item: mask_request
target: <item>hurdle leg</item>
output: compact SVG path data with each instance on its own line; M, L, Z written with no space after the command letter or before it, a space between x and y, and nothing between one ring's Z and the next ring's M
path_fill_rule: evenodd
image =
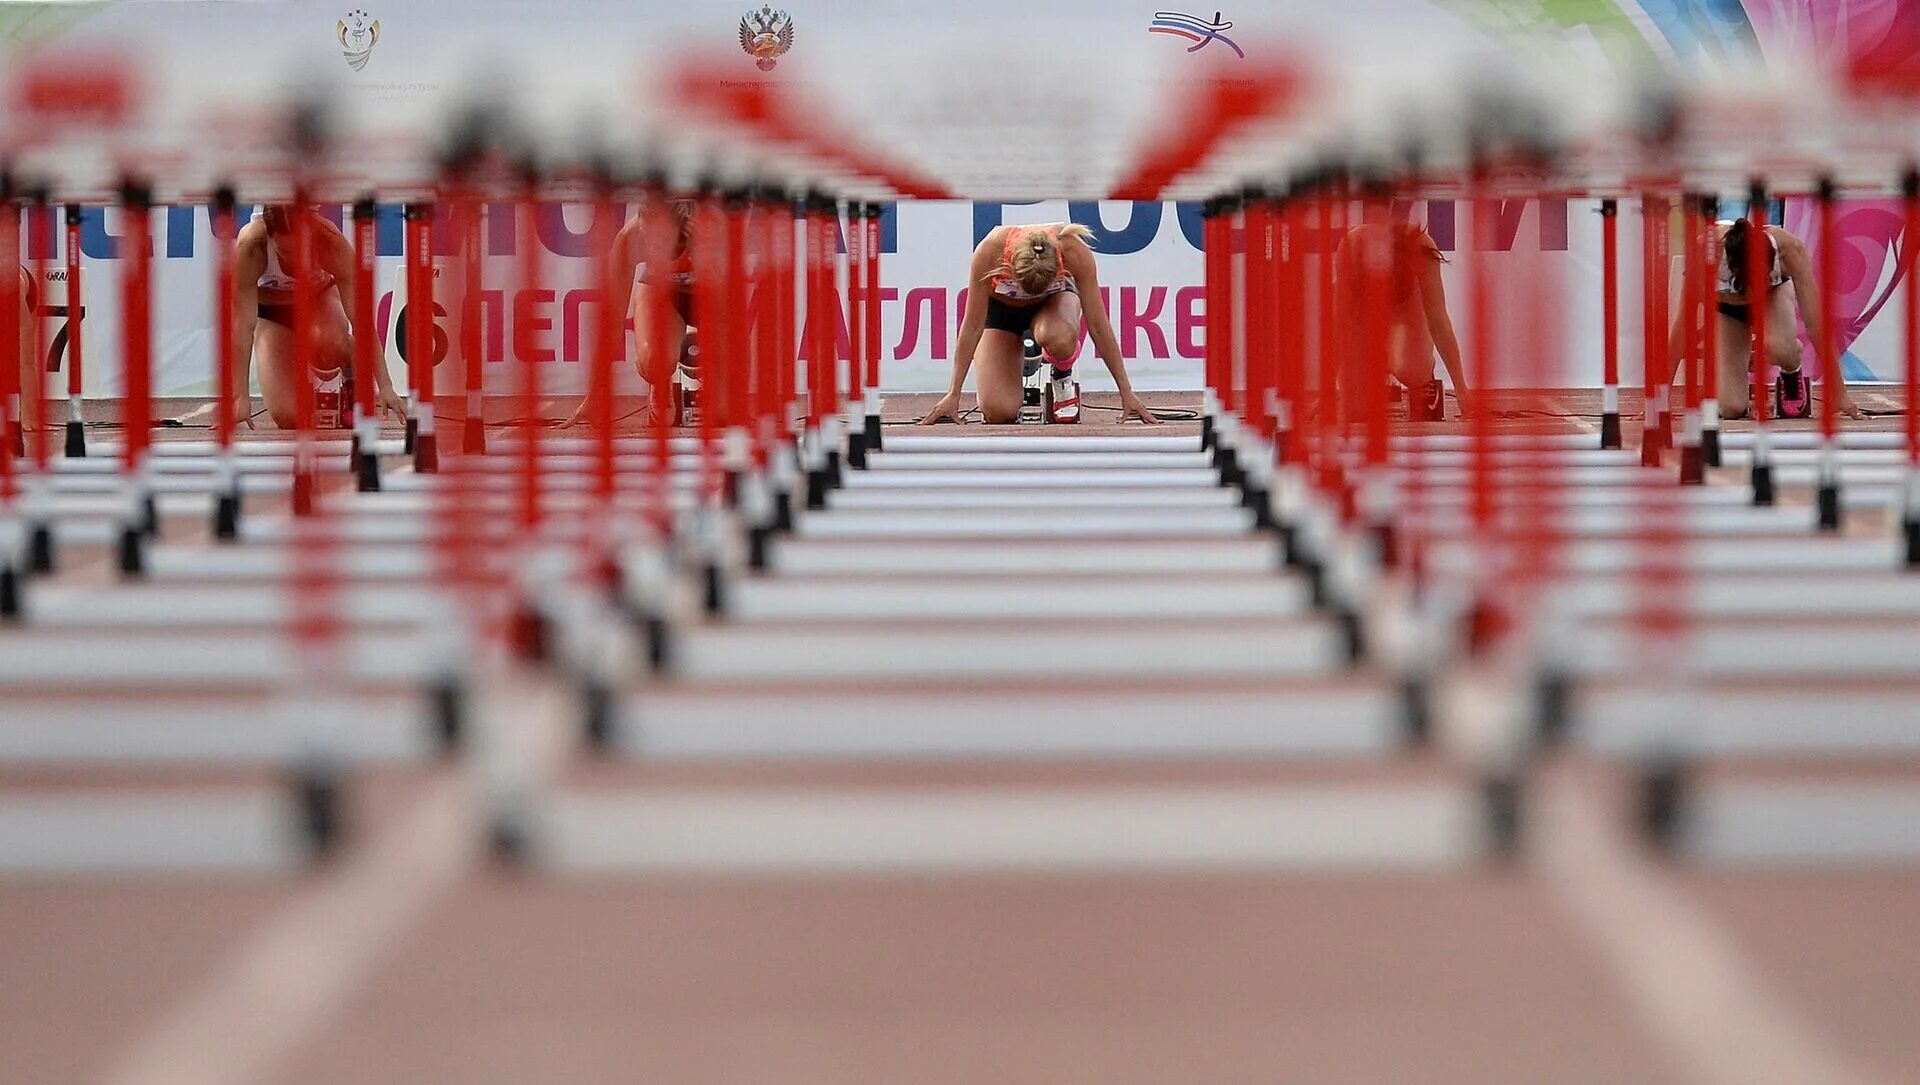
M1909 569L1920 568L1920 281L1915 277L1920 271L1920 253L1913 244L1901 248L1905 274L1904 280L1903 349L1905 368L1903 384L1906 399L1904 424L1907 461L1903 523L1905 548L1905 563ZM1908 169L1902 180L1906 237L1920 239L1920 169Z
M81 274L81 207L77 204L67 204L64 213L65 264L68 286L67 398L68 416L64 430L64 456L75 459L85 458L87 453L82 392L84 356L84 299Z
M1816 500L1818 526L1823 531L1838 532L1842 521L1838 443L1838 405L1836 396L1843 383L1834 316L1838 311L1838 247L1835 229L1835 184L1831 177L1821 177L1817 186L1818 213L1821 230L1820 250L1818 256L1823 318L1817 338L1817 351L1821 367L1821 422Z

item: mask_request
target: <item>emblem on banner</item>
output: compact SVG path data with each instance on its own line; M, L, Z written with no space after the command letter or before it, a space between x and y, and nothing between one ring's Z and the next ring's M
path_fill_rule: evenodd
M361 71L367 64L380 35L380 21L371 18L366 11L355 9L337 22L336 34L345 60L354 71Z
M786 12L764 5L756 11L750 10L739 22L739 39L742 50L754 57L756 65L761 71L770 71L775 67L776 59L789 51L793 45L794 29L792 17Z
M1160 11L1155 13L1148 32L1178 36L1195 43L1185 50L1190 53L1198 51L1215 41L1221 42L1243 60L1245 52L1223 32L1235 25L1230 21L1223 21L1222 12L1216 11L1211 22L1193 15L1169 11Z

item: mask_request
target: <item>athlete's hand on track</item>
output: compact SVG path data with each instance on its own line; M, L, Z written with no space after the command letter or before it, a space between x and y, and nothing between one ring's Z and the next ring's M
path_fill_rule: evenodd
M391 412L395 419L404 420L407 416L407 403L405 398L398 394L397 390L390 385L377 390L378 407L382 410Z
M1136 396L1130 396L1122 402L1122 423L1130 415L1137 415L1144 424L1155 425L1163 424L1143 402Z
M938 400L917 425L932 425L944 419L950 419L957 424L960 423L959 410L960 396L955 393L949 393Z

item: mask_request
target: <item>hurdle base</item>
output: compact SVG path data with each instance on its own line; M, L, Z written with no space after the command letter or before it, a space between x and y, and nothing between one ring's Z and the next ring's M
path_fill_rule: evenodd
M1703 429L1701 449L1705 467L1718 468L1723 466L1721 431L1718 426Z
M579 689L582 734L590 751L604 754L613 746L615 710L612 692L605 683L596 679L588 679L581 682Z
M9 423L8 430L8 438L11 448L12 456L17 460L23 459L27 456L24 427L18 421Z
M846 465L853 470L865 471L868 467L866 453L866 448L863 433L853 432L848 434L845 458Z
M402 453L412 455L416 450L418 431L418 419L409 416L405 421Z
M296 770L292 781L300 834L311 858L317 860L324 859L337 853L346 830L345 805L340 771L330 765L310 764Z
M747 563L749 568L757 572L765 572L770 566L772 528L765 525L756 525L748 528L747 539L748 544Z
M518 868L526 866L531 860L535 845L533 832L526 816L520 812L500 812L490 819L486 831L487 851L492 860L503 867Z
M784 489L777 489L774 496L775 513L774 517L773 530L783 532L792 532L794 525L792 493Z
M213 532L215 539L224 542L233 542L238 540L241 505L241 496L237 487L217 496L215 505Z
M1909 517L1904 521L1905 548L1905 563L1910 568L1920 568L1920 518Z
M1703 484L1705 480L1703 450L1700 446L1688 444L1680 446L1679 455L1679 482L1684 485L1696 485Z
M469 455L484 455L487 450L483 418L470 417L463 421L462 432L462 453Z
M428 711L431 734L436 746L443 755L451 755L461 747L465 736L466 700L463 684L454 676L447 676L436 681L428 691Z
M1241 505L1253 512L1256 529L1268 529L1274 527L1274 520L1272 514L1270 492L1265 488L1249 481L1242 489Z
M1305 560L1298 542L1298 529L1294 524L1276 519L1275 529L1279 539L1280 547L1281 563L1284 568L1297 570L1304 568Z
M0 621L10 624L18 623L24 616L19 572L11 564L0 567Z
M520 659L533 663L544 663L550 658L551 638L550 624L546 616L529 600L522 599L515 608L509 622L508 638L511 648Z
M1490 773L1481 783L1481 792L1488 833L1488 848L1492 857L1501 861L1509 861L1517 857L1521 849L1524 805L1524 789L1519 773L1512 771Z
M1775 503L1776 495L1772 464L1755 463L1751 469L1752 505L1772 507Z
M311 469L302 467L295 469L291 476L289 497L292 514L296 516L311 516L315 509L315 481Z
M1434 717L1431 680L1425 674L1415 674L1407 677L1401 684L1400 697L1403 711L1402 722L1405 744L1410 749L1424 749L1432 741Z
M1657 467L1662 464L1662 440L1659 430L1645 430L1643 434L1640 449L1642 466Z
M439 464L436 433L423 432L418 434L413 446L414 466L415 471L421 473L437 473Z
M1310 606L1316 610L1326 609L1330 604L1331 600L1324 563L1311 555L1299 554L1296 566L1307 580Z
M827 493L831 486L829 471L825 467L810 469L807 473L807 482L806 507L810 510L824 510L827 506Z
M1359 668L1366 660L1366 639L1364 624L1357 608L1342 606L1334 609L1333 616L1339 628L1344 659L1349 668Z
M353 457L357 492L377 492L381 490L381 480L378 457L372 451L360 449L356 441Z
M1604 450L1617 450L1623 448L1623 434L1620 415L1616 413L1607 413L1602 416L1600 431L1600 448Z
M1841 507L1839 486L1836 482L1828 481L1819 486L1817 493L1818 527L1824 531L1838 531L1841 525Z
M874 413L865 415L863 438L866 448L871 451L878 452L884 449L883 439L882 420L880 414Z
M28 570L35 575L48 575L56 570L56 559L53 533L50 525L42 522L33 524L29 530L28 547Z
M1391 520L1383 520L1373 526L1372 533L1379 562L1382 569L1389 570L1398 568L1400 564L1398 550L1398 532Z
M1678 840L1685 816L1686 796L1690 779L1689 767L1677 757L1663 755L1653 759L1641 768L1635 789L1638 827L1647 843L1660 853L1671 854Z
M117 567L124 578L135 578L144 575L145 569L144 557L145 537L136 525L124 525L120 532L117 548Z
M702 600L704 613L710 617L723 617L727 610L728 594L726 590L725 573L719 561L709 559L702 564Z
M648 664L654 674L663 674L671 670L673 660L671 626L667 618L659 613L645 613L641 620Z
M1200 447L1203 452L1210 452L1214 449L1215 439L1213 420L1212 415L1204 415L1201 420L1200 441Z
M87 457L87 448L84 425L81 421L71 420L65 423L64 438L64 455L68 458L79 459Z
M1230 447L1220 446L1216 448L1215 463L1219 476L1219 485L1223 487L1235 487L1241 484L1245 476L1239 464L1236 450Z
M1535 701L1534 734L1539 745L1546 748L1556 748L1562 744L1570 727L1573 690L1570 676L1558 667L1547 667L1536 676L1534 692Z

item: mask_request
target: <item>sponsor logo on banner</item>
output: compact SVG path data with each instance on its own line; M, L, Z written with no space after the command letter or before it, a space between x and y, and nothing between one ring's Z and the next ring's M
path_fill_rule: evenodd
M1242 59L1246 57L1244 51L1224 33L1235 25L1230 21L1223 21L1222 12L1216 11L1211 22L1189 14L1170 11L1155 12L1148 32L1175 36L1193 42L1186 51L1190 53L1196 52L1218 41Z
M793 45L794 29L792 17L786 12L764 4L758 11L751 10L741 19L738 30L740 45L744 51L755 58L756 66L763 71L770 71L775 67L777 58L787 53Z
M336 25L336 36L341 46L344 59L355 72L364 69L380 36L380 21L371 18L367 12L357 9L347 13Z

